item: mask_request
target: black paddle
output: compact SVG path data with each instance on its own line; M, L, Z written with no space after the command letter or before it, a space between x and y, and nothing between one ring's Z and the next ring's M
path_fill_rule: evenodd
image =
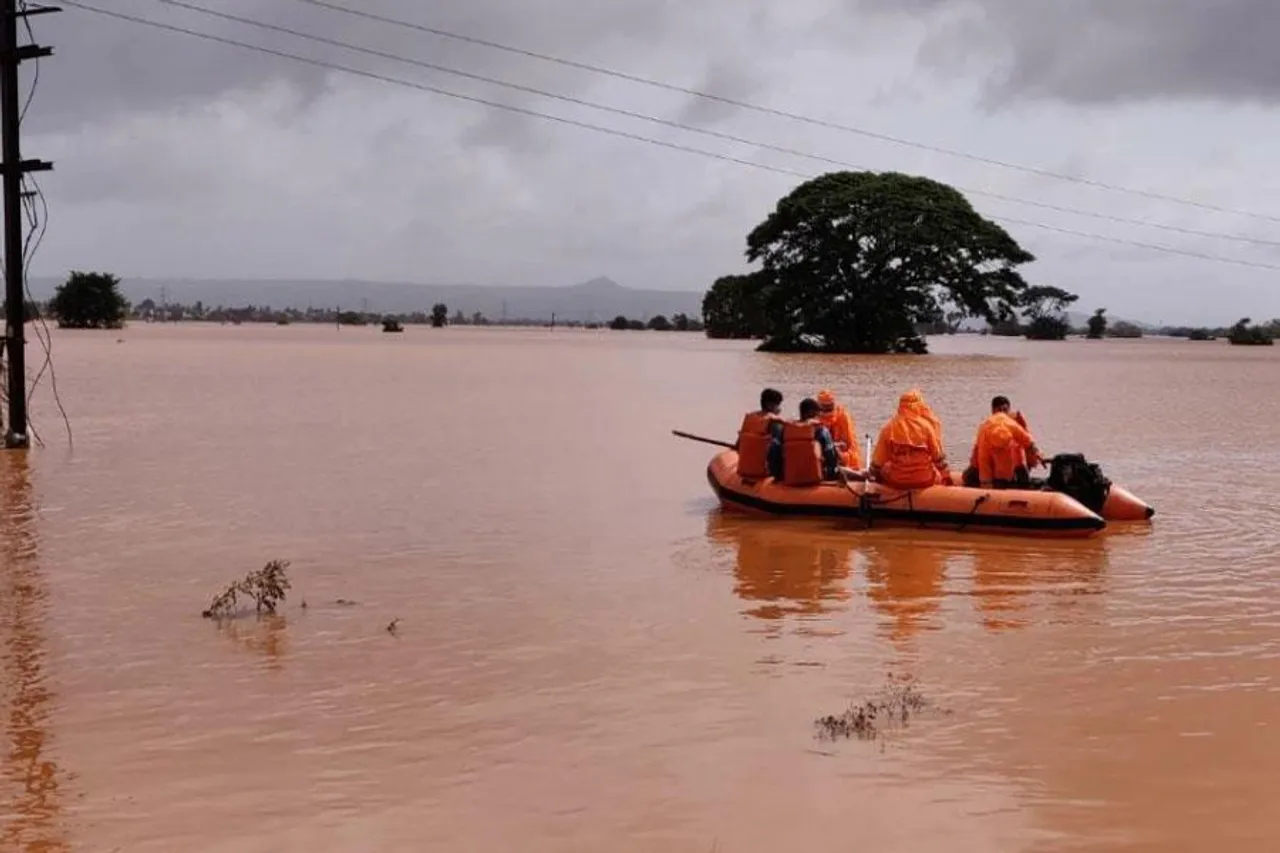
M722 447L733 450L737 449L736 444L729 443L715 439L700 436L676 430L672 430L673 435L683 438L704 443Z

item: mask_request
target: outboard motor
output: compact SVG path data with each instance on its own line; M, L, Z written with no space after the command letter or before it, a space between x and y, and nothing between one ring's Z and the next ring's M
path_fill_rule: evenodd
M1110 492L1111 481L1104 476L1098 464L1088 462L1083 454L1059 454L1050 459L1050 471L1047 483L1051 489L1065 493L1095 513L1101 514Z

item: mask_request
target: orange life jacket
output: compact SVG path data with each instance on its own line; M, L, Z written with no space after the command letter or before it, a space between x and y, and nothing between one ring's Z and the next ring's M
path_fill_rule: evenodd
M783 425L783 484L790 486L806 486L815 485L822 482L824 470L822 451L816 439L816 430L819 424L799 422L788 422Z
M769 413L756 411L749 413L744 417L738 436L737 451L739 456L737 469L739 476L750 479L763 479L769 476L768 461L769 448L772 442L771 424L781 419Z
M1017 469L1028 467L1027 450L1035 441L1014 416L1001 412L993 414L979 427L973 457L979 472L980 482L1010 481L1015 478Z

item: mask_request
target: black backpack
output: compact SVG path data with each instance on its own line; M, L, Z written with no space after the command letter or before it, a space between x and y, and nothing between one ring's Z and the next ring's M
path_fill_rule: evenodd
M1110 492L1111 482L1102 472L1097 464L1088 462L1083 454L1058 454L1050 460L1050 471L1047 483L1050 488L1067 494L1092 511L1100 514Z

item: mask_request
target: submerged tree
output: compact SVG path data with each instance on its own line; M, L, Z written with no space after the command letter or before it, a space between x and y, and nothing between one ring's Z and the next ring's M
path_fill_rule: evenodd
M1108 320L1105 315L1106 309L1101 308L1096 310L1092 317L1088 319L1088 330L1087 337L1090 339L1102 339L1106 333Z
M1030 321L1027 325L1025 333L1027 338L1033 340L1064 340L1070 332L1070 325L1065 315L1066 307L1078 300L1078 296L1053 286L1037 286L1027 288L1021 295L1020 303Z
M448 321L448 311L447 306L443 303L438 303L433 306L431 314L431 325L436 328L444 327Z
M1028 286L1015 267L1035 259L1000 226L978 214L963 195L949 185L900 173L832 172L806 182L778 202L772 214L748 235L747 260L762 263L761 271L729 285L742 288L739 308L730 316L744 320L737 329L766 337L763 350L865 353L924 352L916 327L945 319L948 310L994 322L1011 317L1019 295ZM751 322L754 298L762 300L763 329ZM704 309L710 332L712 311L725 301L715 301Z
M744 275L727 275L716 280L704 296L702 310L707 337L723 339L749 339L765 337L768 333L767 312L765 301L765 277L760 271Z
M108 273L72 271L67 281L58 287L49 308L57 318L59 327L78 329L115 329L123 326L129 310L129 303L119 292L119 278Z
M1228 342L1233 345L1262 345L1266 346L1273 345L1273 338L1268 329L1260 326L1250 326L1251 318L1243 318L1228 330Z

